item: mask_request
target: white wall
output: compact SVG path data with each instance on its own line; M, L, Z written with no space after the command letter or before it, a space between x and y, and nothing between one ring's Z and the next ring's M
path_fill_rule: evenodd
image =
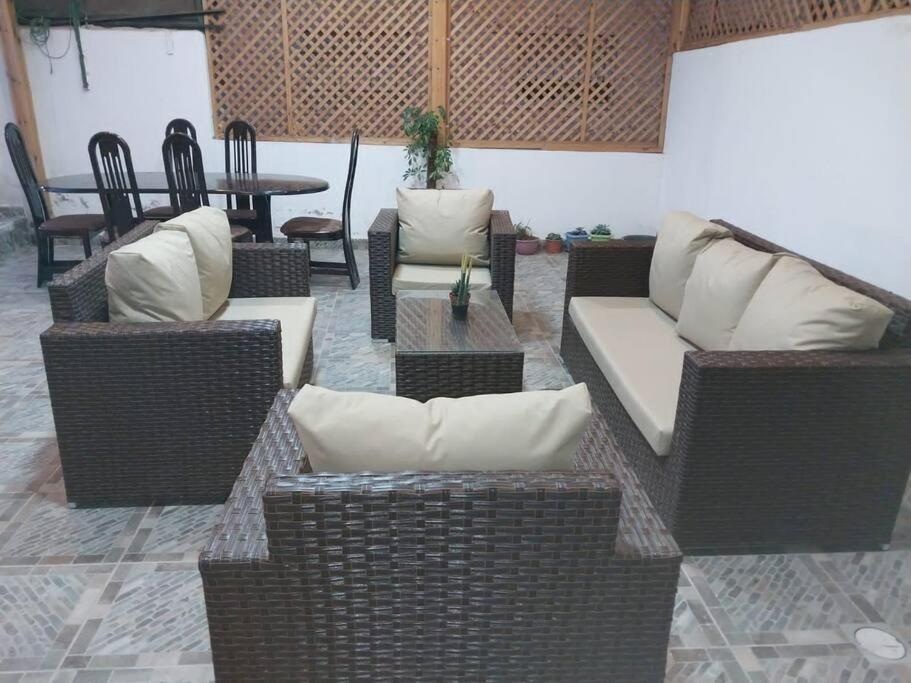
M200 32L88 28L82 33L91 90L83 92L74 48L64 59L54 62L52 75L46 60L22 32L47 172L49 176L90 171L86 143L99 129L117 132L129 142L137 170L161 170L160 145L166 122L176 116L188 118L196 125L208 169L223 169L222 141L214 140L204 37ZM605 222L614 226L619 234L653 231L656 219L662 160L661 155L457 149L454 157L461 186L488 186L494 189L497 207L511 209L515 220L529 220L538 234ZM262 172L307 174L329 179L331 191L306 197L274 199L272 216L276 225L297 214L340 211L347 160L347 145L262 142L258 148L258 167ZM356 236L363 236L380 207L394 206L394 188L402 183L404 159L402 147L361 145L353 207L353 230ZM96 204L86 195L69 195L58 209L74 211ZM49 51L57 55L66 48L68 29L52 29Z
M776 242L909 297L911 292L911 16L902 16L745 41L674 55L661 199L662 208L686 209L702 215L723 218Z

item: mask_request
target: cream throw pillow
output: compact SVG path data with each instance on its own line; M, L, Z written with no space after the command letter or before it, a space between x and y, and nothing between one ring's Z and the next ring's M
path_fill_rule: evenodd
M876 348L893 315L891 309L859 293L831 282L809 264L795 257L783 256L778 260L757 290L731 338L730 350L862 350Z
M402 263L430 265L460 265L462 254L467 253L471 256L475 265L489 265L489 247L488 238L490 215L493 204L493 192L485 189L451 190L413 190L398 188L397 199L399 225L398 244L398 261Z
M576 448L590 421L591 405L586 385L579 384L560 391L540 391L457 398L436 398L424 403L402 397L366 393L338 392L309 385L301 389L289 407L289 414L296 427L314 472L482 471L519 470L530 471L571 470Z
M736 327L755 292L774 264L775 256L747 247L732 239L720 239L711 243L696 258L694 267L685 287L683 301L676 328L679 335L705 350L726 350Z
M204 206L176 217L157 226L155 231L174 230L186 233L192 246L198 270L203 303L203 317L209 318L222 306L229 296L233 273L233 248L230 227L225 211L219 208Z
M123 246L109 254L106 262L105 281L108 297L109 318L111 322L198 321L204 319L200 282L193 250L188 236L181 232L168 230L154 233L133 243Z
M658 235L651 263L649 278L649 298L659 307L675 319L679 318L686 283L692 271L698 254L714 240L731 236L730 230L685 212L671 212L666 215Z

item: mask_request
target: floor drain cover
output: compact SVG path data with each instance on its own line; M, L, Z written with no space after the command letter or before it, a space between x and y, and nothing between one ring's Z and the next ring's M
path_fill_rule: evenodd
M879 657L891 660L900 660L906 655L906 648L895 636L883 630L873 627L858 628L854 635L857 644L863 649Z

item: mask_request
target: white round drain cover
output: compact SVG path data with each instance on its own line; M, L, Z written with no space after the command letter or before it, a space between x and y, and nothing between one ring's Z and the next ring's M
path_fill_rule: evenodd
M891 660L900 660L906 655L906 648L895 636L883 630L873 627L862 627L857 630L854 635L857 644L863 649L877 656Z

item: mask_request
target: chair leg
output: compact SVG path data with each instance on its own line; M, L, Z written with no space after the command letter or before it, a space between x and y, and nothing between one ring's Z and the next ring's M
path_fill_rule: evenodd
M82 238L85 258L91 257L92 253L91 240L91 236L89 232L84 233Z
M349 277L351 289L357 289L360 282L360 278L354 252L352 246L348 240L343 238L342 244L344 256Z
M39 233L37 236L37 287L41 288L45 281L49 280L48 273L49 268L48 249L49 238Z

